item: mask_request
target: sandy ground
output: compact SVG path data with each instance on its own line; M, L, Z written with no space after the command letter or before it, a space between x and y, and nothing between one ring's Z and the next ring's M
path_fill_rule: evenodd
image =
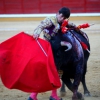
M91 54L88 62L88 66L87 70L86 79L87 86L91 94L91 97L85 97L85 100L100 100L100 20L95 20L89 21L91 20L80 21L81 20L77 21L72 21L77 25L82 24L87 22L91 24L94 23L95 23L95 25L90 27L86 29L83 30L87 33L88 37L89 36L91 47ZM0 42L1 42L20 32L23 31L28 32L26 33L32 34L34 29L39 23L41 21L21 21L23 22L19 21L15 22L14 21L12 22L0 22ZM10 90L5 87L4 86L1 81L0 79L0 100L27 100L27 99L29 95L29 93L27 93L17 90ZM48 92L42 93L41 92L38 96L38 100L49 100L49 97L51 92L49 90ZM64 99L62 100L71 100L72 93L66 88L67 92L65 97L61 97ZM83 93L83 89L81 84L80 83L79 90L80 91ZM58 94L60 97L59 91L58 89ZM42 38L42 35L41 36Z

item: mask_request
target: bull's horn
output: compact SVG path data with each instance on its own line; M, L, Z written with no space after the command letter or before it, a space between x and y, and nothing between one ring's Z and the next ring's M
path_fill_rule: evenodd
M61 46L67 46L69 48L64 51L69 51L72 47L72 46L69 42L63 41L61 41Z

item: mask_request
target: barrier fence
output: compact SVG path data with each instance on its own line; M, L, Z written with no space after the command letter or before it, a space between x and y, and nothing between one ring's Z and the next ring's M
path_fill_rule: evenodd
M64 6L65 6L69 7L72 13L89 13L87 12L92 13L99 13L100 11L100 0L0 0L0 14L35 14L50 13L56 13L59 9L60 8Z

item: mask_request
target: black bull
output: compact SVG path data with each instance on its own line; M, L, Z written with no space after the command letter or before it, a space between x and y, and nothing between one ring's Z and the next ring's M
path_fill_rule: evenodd
M64 34L60 32L54 37L50 40L51 45L53 52L55 63L57 67L58 70L62 70L63 72L63 74L61 78L64 83L73 93L73 97L72 97L73 99L71 100L75 100L77 99L82 100L82 96L81 93L78 92L78 88L81 81L82 82L84 90L84 94L89 95L90 95L90 94L87 88L85 80L85 76L87 69L87 63L89 56L90 55L88 51L83 49L80 43L80 41L84 42L87 46L90 51L90 45L88 41L80 34L82 33L79 33L74 30L71 30L69 31ZM64 42L71 43L69 44L73 47L69 50L67 51L64 51L69 48L63 45L62 47L61 45L61 41L66 41ZM74 79L72 83L71 79ZM78 39L79 37L79 41Z

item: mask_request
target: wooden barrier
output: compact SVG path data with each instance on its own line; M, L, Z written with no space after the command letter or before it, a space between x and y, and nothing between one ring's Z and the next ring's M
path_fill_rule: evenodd
M32 17L34 18L30 17L8 17L4 18L0 18L0 22L3 21L40 21L44 19L46 17ZM73 17L70 17L70 20L99 20L100 22L100 16L77 16Z

